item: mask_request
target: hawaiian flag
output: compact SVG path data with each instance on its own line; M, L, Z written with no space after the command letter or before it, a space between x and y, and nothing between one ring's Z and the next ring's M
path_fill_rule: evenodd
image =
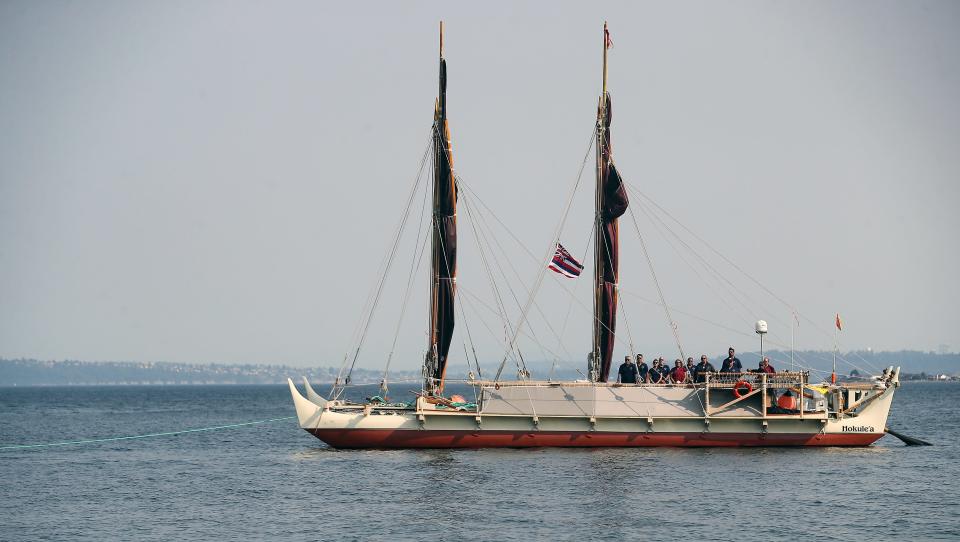
M605 27L604 30L605 45L606 49L610 49L613 48L613 44L612 39L611 39L609 30Z
M584 267L558 242L555 254L547 268L566 277L570 278L574 278L580 275Z
M836 327L838 330L842 330L842 328L843 324L840 316L838 312L836 315L835 322Z

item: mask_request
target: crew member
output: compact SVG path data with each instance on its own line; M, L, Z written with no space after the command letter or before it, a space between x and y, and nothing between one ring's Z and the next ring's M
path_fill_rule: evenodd
M699 358L701 359L700 363L695 366L695 370L694 379L695 383L701 383L705 382L707 373L712 373L716 372L714 366L708 361L708 357L704 354Z
M655 359L650 369L649 374L650 382L656 384L662 383L664 374L661 370L661 363L659 359Z
M728 357L723 361L720 372L727 373L738 373L742 372L742 365L739 359L735 355L735 351L733 347L728 348Z
M625 384L636 384L637 380L637 366L633 363L631 355L626 355L623 364L619 367L618 378L618 382Z
M671 372L671 377L674 383L682 384L686 381L687 377L687 373L685 368L681 359L676 359L675 366Z
M775 369L770 363L768 357L764 357L759 364L757 371L759 373L765 373L769 375L772 375L776 373ZM776 389L768 387L767 393L770 397L770 404L777 405L777 396L778 394ZM771 384L768 376L768 386Z
M643 383L649 383L649 367L645 362L642 354L637 354L636 361L637 368L638 374L638 382Z

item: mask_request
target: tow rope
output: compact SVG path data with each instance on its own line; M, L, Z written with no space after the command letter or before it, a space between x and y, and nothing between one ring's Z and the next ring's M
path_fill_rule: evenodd
M88 444L158 437L169 436L190 433L211 431L241 427L294 419L297 416L289 416L287 417L277 418L209 427L197 428L175 431L137 435L113 437L39 444L32 444L0 446L0 451L45 448L72 445Z

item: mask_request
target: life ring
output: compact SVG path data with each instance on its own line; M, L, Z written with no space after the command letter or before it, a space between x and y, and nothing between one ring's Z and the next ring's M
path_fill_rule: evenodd
M739 399L739 398L752 392L753 390L752 385L748 382L744 380L739 380L734 384L733 389L733 393L735 397ZM741 389L747 390L741 393Z

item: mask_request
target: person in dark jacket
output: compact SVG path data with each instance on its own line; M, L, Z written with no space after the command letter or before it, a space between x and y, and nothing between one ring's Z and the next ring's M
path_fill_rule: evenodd
M701 383L705 382L707 373L713 373L717 371L708 360L708 358L705 354L701 356L701 362L695 366L694 383Z
M637 354L636 362L638 373L638 382L643 383L649 382L649 367L645 362L642 354Z
M728 351L728 357L723 362L720 372L728 372L737 373L742 372L742 365L739 359L735 355L735 351L733 347L730 347Z
M654 359L654 360L649 371L649 379L651 383L657 384L662 383L663 375L661 372L660 362L659 359Z
M619 367L618 382L625 384L636 384L637 380L637 368L634 364L630 355L626 355L624 363Z

